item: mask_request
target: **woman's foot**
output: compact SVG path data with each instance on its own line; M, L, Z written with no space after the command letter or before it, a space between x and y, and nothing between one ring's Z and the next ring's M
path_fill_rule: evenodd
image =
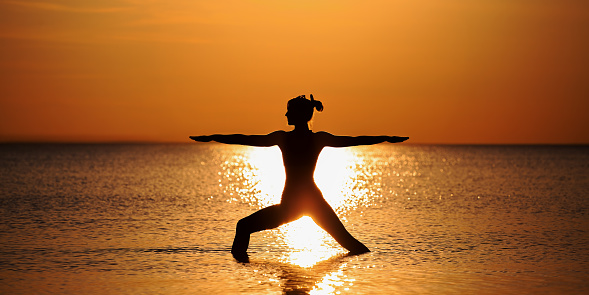
M351 249L349 253L351 255L357 255L369 252L371 251L364 245L362 243L361 245L355 248L356 249Z
M249 263L249 257L247 253L248 252L242 251L244 252L238 251L236 251L232 250L231 252L233 256L238 262L245 263Z

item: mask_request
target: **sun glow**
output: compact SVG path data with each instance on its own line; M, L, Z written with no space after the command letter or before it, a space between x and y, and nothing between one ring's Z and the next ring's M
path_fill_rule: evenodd
M338 214L344 208L349 208L349 199L352 198L353 186L357 173L354 168L359 160L350 149L335 148L325 147L319 157L314 176L317 185L322 192L325 199Z
M276 146L268 148L253 148L249 156L250 164L253 171L252 176L252 180L255 184L255 188L259 191L258 202L261 207L266 207L271 205L280 203L282 190L284 186L285 178L284 168L280 149Z
M314 223L310 217L306 216L278 228L278 239L288 247L290 251L285 252L283 257L284 261L303 267L310 267L319 262L346 251L329 235ZM356 173L353 168L358 160L356 156L348 149L325 148L319 157L314 177L326 200L339 215L345 220L341 215L352 206L358 203L350 201L353 196L352 189ZM285 179L284 169L280 151L278 147L258 148L252 149L249 155L249 163L252 170L250 182L255 184L256 198L259 206L264 207L279 203Z
M325 260L335 255L344 253L346 251L343 248L336 246L337 244L325 231L315 224L313 220L308 216L304 216L296 221L283 225L280 229L280 237L286 244L290 251L284 253L283 257L283 261L303 267L310 267L321 261Z

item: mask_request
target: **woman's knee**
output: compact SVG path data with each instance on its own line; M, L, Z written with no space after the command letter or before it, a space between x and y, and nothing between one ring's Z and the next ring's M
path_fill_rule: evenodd
M247 217L239 220L236 225L236 231L239 232L249 232L248 227L249 227L248 224Z
M240 233L245 233L249 234L269 228L274 228L273 222L269 222L273 219L271 218L263 218L259 215L253 216L249 216L241 219L237 222L236 227L236 231Z

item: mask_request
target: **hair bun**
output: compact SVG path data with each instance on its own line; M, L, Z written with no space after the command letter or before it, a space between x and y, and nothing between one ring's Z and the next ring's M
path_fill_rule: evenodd
M323 105L320 101L314 100L312 100L314 108L318 111L321 112L323 111Z

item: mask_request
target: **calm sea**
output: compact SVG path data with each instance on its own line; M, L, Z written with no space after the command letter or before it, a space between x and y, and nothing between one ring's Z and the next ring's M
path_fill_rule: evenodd
M373 251L367 254L351 257L307 217L273 230L252 235L249 265L236 262L229 252L237 220L265 206L278 202L285 177L278 148L259 148L196 143L171 145L0 145L0 294L439 294L580 294L589 292L589 146L442 146L391 144L323 150L315 176L317 183L350 232Z

